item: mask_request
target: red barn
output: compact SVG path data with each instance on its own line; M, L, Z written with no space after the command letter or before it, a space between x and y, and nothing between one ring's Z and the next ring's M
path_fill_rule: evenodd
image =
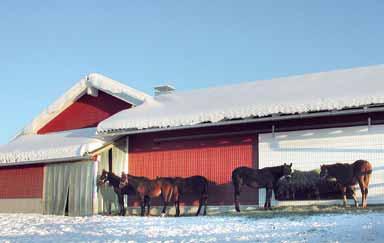
M217 184L210 188L209 203L215 205L233 205L233 190L231 184L231 173L234 168L241 166L260 168L282 164L286 162L292 163L295 170L310 170L319 169L320 165L341 162L351 163L359 159L369 160L374 165L369 199L370 203L384 203L384 174L383 170L384 150L384 119L384 65L366 67L311 74L204 89L180 92L172 91L172 87L164 87L165 92L147 100L135 109L122 111L99 124L97 132L107 137L111 135L127 136L129 140L129 173L150 177L161 176L189 176L200 174ZM256 205L264 205L264 191L249 190L241 196L241 204ZM285 201L278 204L305 203L309 202Z
M359 159L369 160L374 166L368 203L384 203L384 173L382 169L384 156L384 65L366 67L311 74L204 89L180 92L174 91L172 87L160 87L155 96L150 96L125 86L100 75L89 75L54 104L35 119L15 140L0 148L0 211L30 211L63 214L67 207L68 214L75 215L104 212L114 206L112 200L108 204L108 187L96 191L95 180L101 169L108 169L118 173L124 170L135 175L153 178L157 176L182 176L203 175L212 182L209 189L209 205L233 205L233 191L231 183L231 172L235 167L244 166L256 168L292 163L295 170L309 170L318 169L320 165L341 162L352 162ZM246 189L241 196L241 204L246 205L263 205L264 192ZM290 204L314 203L310 201L288 201L274 202L281 205ZM80 191L70 191L74 183L84 185ZM197 202L191 198L186 198L183 203L190 206ZM98 154L96 162L91 161L91 154ZM75 207L80 200L86 207ZM131 206L135 205L134 200L130 200ZM108 160L112 154L113 163Z

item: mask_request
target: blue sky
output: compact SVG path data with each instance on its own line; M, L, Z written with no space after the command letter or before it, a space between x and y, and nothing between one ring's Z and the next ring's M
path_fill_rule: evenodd
M304 1L246 1L205 0L143 1L17 1L1 0L0 7L0 80L2 90L0 98L0 109L3 115L0 121L0 144L4 143L41 111L87 73L98 72L152 94L152 86L171 82L178 90L183 90L291 75L384 63L384 33L382 25L384 21L384 1L375 0L355 1Z

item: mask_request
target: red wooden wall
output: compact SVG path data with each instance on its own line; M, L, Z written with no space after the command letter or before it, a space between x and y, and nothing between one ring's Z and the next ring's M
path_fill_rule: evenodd
M47 124L38 131L38 134L43 134L53 132L93 127L97 127L98 123L115 114L122 110L127 109L132 107L132 105L112 96L105 93L100 90L97 98L89 95L85 95L71 105Z
M198 139L175 141L162 142L158 143L154 142L154 137L145 135L130 138L129 163L129 172L134 175L146 176L153 179L157 176L175 176L186 177L196 175L202 175L215 184L210 185L209 194L209 204L213 204L220 205L233 203L233 191L231 181L231 174L234 168L241 166L246 166L253 167L255 163L255 154L258 155L254 144L257 144L257 136L253 135L249 136L238 136L203 139ZM242 204L257 204L257 194L254 190L253 192L243 194ZM185 201L188 203L196 203L196 200Z
M0 170L0 199L13 198L42 198L43 189L43 185L44 175L43 177L44 165L30 165L28 166L6 167L2 167Z

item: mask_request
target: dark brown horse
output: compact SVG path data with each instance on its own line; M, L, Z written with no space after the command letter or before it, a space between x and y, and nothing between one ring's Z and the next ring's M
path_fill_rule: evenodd
M234 199L236 211L240 212L239 198L242 185L246 185L249 187L257 189L260 188L266 188L266 198L264 206L265 209L271 209L271 202L272 192L277 181L281 177L290 175L292 172L292 164L289 165L285 164L281 166L268 167L261 169L255 169L247 167L239 167L232 171L232 181L234 188Z
M356 207L358 207L358 203L353 189L351 187L357 184L359 184L362 196L362 207L365 208L367 207L367 203L368 187L370 179L372 172L372 165L368 161L362 160L358 160L353 163L354 164L340 163L329 165L322 165L321 170L320 177L323 179L330 177L336 178L336 182L338 183L341 188L343 197L343 203L345 207L347 203L346 192L347 188L351 188L352 194Z
M166 202L164 202L163 213L165 213L166 208L167 204L172 198L175 204L176 210L176 216L180 216L180 199L184 196L188 194L197 195L199 196L199 204L198 209L195 215L197 216L200 214L202 206L204 206L203 215L206 215L207 211L208 190L208 186L209 182L205 177L201 176L192 176L187 178L175 177L158 177L157 180L163 183L165 182L170 183L174 186L173 189L172 195L168 194L168 202Z
M98 185L103 184L107 182L112 186L118 198L119 206L119 215L124 216L126 211L125 212L124 203L124 199L123 195L126 194L130 194L134 193L132 188L128 187L121 189L119 186L121 178L113 173L105 170L103 170L100 177L99 178Z
M124 189L128 187L132 187L136 191L140 201L141 211L141 216L144 216L145 212L145 207L147 207L147 211L146 215L148 216L150 212L150 208L151 198L162 196L164 203L167 203L170 199L174 189L174 185L168 181L164 181L152 180L148 178L144 177L133 176L128 174L122 173L122 175L119 186L120 189Z

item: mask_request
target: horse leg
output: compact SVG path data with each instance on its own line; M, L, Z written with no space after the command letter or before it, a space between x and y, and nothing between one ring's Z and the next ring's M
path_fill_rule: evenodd
M146 200L147 202L147 211L146 216L150 216L150 209L151 199L148 195Z
M265 210L270 209L271 209L271 202L272 192L272 188L267 187L266 190L266 199L264 207Z
M180 215L180 202L178 197L175 201L176 215L174 216L179 217Z
M343 199L343 206L346 207L347 205L346 189L346 186L343 186L341 187Z
M368 191L368 187L366 187L365 190L365 195L363 208L367 208L367 199Z
M119 193L118 195L119 207L119 215L121 216L125 216L124 200L124 196L123 195Z
M164 216L166 212L167 202L168 204L168 198L167 200L166 195L164 195L163 191L161 195L163 203L163 208L161 212L162 216Z
M368 187L371 175L372 174L365 174L364 176L364 180L363 182L365 190L364 189L365 193L365 197L364 199L365 205L364 203L363 208L366 208L367 206L367 201L368 191Z
M359 206L356 196L355 191L354 191L352 186L350 187L349 187L351 191L354 202L356 208L360 207Z
M207 214L207 204L208 196L206 193L203 197L204 206L204 210L203 215L206 216Z
M198 216L200 213L203 202L203 197L201 196L199 200L199 206L197 211L195 215L196 216Z
M240 185L239 178L235 177L232 177L232 180L234 188L234 198L235 208L237 212L240 212L240 205L239 201L240 191Z
M366 192L364 184L361 178L359 178L358 181L361 192L362 197L362 201L361 203L363 208L367 207L366 206L365 200L366 196L365 197Z
M144 216L146 203L146 200L144 196L141 196L140 201L141 208L141 212L140 215L143 216Z

